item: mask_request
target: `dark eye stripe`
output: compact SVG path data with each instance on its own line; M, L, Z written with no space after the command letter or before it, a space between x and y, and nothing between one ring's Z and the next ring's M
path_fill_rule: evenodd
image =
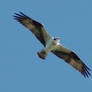
M56 40L56 38L53 39Z

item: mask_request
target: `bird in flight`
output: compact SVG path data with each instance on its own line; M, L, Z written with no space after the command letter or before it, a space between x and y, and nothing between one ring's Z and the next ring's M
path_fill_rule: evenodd
M67 63L69 64L77 70L85 77L89 77L91 75L89 71L91 70L83 63L83 61L78 57L80 56L78 56L72 51L66 48L60 44L60 38L55 38L48 34L48 33L42 24L27 16L23 13L21 12L17 13L15 13L14 18L16 20L19 22L31 31L36 37L44 46L44 49L40 50L42 51L37 52L38 56L42 59L45 59L47 55L51 52L57 56L58 57L62 59Z

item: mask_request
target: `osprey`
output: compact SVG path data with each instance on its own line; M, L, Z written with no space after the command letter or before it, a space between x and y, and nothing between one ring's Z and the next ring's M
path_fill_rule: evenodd
M80 56L78 56L72 51L64 47L60 44L60 38L55 38L49 35L46 31L43 25L40 23L36 21L31 18L30 18L21 12L19 13L21 14L15 13L14 18L23 25L31 31L36 37L44 46L44 49L43 49L37 53L38 55L41 59L45 59L48 54L48 53L52 52L53 53L58 57L62 59L67 63L69 64L76 69L83 75L85 76L83 77L89 77L90 73L89 72L90 70L83 62L79 57Z

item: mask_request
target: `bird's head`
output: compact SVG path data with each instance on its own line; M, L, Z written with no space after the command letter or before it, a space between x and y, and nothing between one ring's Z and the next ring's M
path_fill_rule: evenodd
M53 40L57 43L61 42L60 41L60 38L54 38Z

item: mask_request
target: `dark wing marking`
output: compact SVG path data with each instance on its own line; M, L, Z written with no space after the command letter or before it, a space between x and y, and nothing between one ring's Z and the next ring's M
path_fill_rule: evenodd
M84 77L88 77L92 74L89 73L90 70L82 61L75 53L68 49L63 47L64 46L59 45L58 44L57 49L53 50L52 52L57 56L62 59L69 64L79 71L83 76L84 74Z
M19 13L21 14L15 13L15 14L14 18L23 25L27 28L35 35L38 40L40 40L41 43L45 46L47 41L52 37L48 34L43 26L43 25L36 21L31 18L30 18L21 12Z

